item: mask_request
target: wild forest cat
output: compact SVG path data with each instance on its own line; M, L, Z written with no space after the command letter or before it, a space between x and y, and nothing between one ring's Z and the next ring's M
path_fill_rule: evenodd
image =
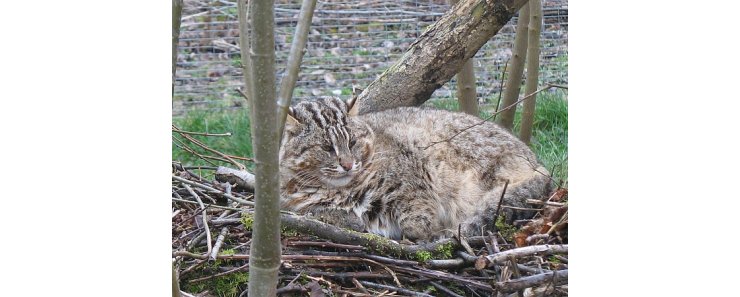
M366 231L395 239L407 238L411 240L430 241L457 233L459 224L466 235L480 235L482 225L490 226L505 183L509 181L503 200L502 214L510 220L533 215L532 213L505 207L527 208L526 199L546 197L551 187L548 171L540 165L532 151L508 131L490 122L481 123L481 119L461 113L414 107L405 107L359 115L353 99L346 103L337 98L328 97L310 101L303 101L290 109L280 150L281 200L282 208L302 213L312 213L324 210L345 210L347 221L356 220Z

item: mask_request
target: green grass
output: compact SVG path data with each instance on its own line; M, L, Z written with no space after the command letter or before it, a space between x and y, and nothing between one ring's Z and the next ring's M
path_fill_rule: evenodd
M173 118L173 124L185 131L214 133L214 134L231 132L232 136L228 137L211 137L190 135L210 147L226 154L243 157L252 157L251 136L249 114L245 109L237 111L208 112L196 110L188 112L185 116ZM182 162L183 165L192 166L214 166L196 156L177 147L173 140L172 149L172 156L173 160ZM201 154L206 154L206 151L189 143L186 139L184 142ZM229 165L215 160L211 160L215 165ZM177 139L184 140L178 134ZM252 164L247 162L245 165L249 166ZM206 155L214 155L211 152Z
M564 91L558 90L554 93L546 92L538 93L531 147L540 160L553 175L556 181L568 182L568 119L567 102ZM248 157L252 156L249 114L246 110L218 112L192 111L181 117L173 118L173 123L185 131L216 133L232 132L232 137L216 137L192 136L207 145L224 153L237 156ZM180 149L173 142L172 149L173 160L179 161L188 166L214 166ZM458 104L455 99L430 101L426 105L449 110L458 110ZM521 119L521 107L516 113L515 118L514 131L518 131ZM480 112L482 118L486 118L490 115L490 111L484 111ZM218 165L229 165L218 161L211 161ZM201 148L195 148L200 153L206 153ZM247 161L246 166L253 165Z

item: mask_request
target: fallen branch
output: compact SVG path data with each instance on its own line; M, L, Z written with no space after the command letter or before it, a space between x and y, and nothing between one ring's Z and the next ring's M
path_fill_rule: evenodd
M238 170L226 167L219 166L215 173L215 180L222 182L226 182L240 186L249 190L254 191L255 185L255 176L251 173L244 170Z
M568 251L568 244L563 244L561 245L539 245L522 247L509 250L505 251L492 255L486 256L486 258L489 262L489 267L494 264L498 264L500 265L504 264L508 261L510 256L513 256L517 258L528 256L536 254L566 254Z
M378 235L358 232L340 228L317 220L298 215L281 214L281 225L288 229L296 231L300 233L310 234L339 243L363 246L373 251L388 255L414 257L419 251L424 251L436 254L439 249L444 249L445 245L456 247L460 245L455 239L444 239L436 242L418 245L403 245Z
M556 286L566 284L568 283L568 269L548 272L546 273L524 277L508 281L494 283L494 285L499 291L507 293L541 285L551 282Z

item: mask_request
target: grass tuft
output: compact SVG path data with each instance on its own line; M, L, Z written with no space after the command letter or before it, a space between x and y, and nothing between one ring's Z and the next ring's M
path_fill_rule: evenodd
M227 137L211 137L190 135L208 146L227 154L242 157L252 157L251 136L249 113L247 110L214 112L209 112L201 110L194 110L187 113L185 116L173 118L173 124L185 131L215 133L222 133L231 132L233 136ZM196 156L177 147L173 140L172 149L172 160L179 161L188 166L213 166ZM173 135L187 144L191 148L203 155L214 155L192 144L175 133ZM234 166L229 163L225 163L215 160L210 160L217 165ZM253 165L248 162L241 162L249 166Z

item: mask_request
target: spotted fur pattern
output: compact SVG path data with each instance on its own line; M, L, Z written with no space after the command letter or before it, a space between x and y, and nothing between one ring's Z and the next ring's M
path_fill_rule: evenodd
M406 107L361 115L353 115L352 102L346 103L336 98L329 97L300 103L291 109L280 151L282 206L286 209L304 213L316 212L328 209L348 211L347 220L359 220L366 231L397 239L406 238L412 240L427 241L449 236L457 232L459 225L466 234L480 234L480 227L493 225L491 221L507 179L509 184L504 197L504 206L526 209L525 199L544 197L550 190L549 174L529 148L506 130L490 122L477 125L482 120L465 114L440 110ZM510 220L533 214L504 207L502 212Z

